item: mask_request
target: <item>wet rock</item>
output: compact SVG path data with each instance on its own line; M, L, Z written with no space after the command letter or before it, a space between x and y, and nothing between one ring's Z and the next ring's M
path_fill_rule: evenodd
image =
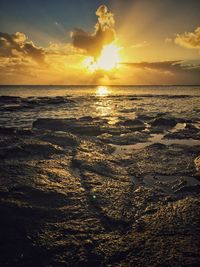
M165 149L163 150L167 149L167 146L164 144L158 143L154 143L152 144L148 146L147 145L147 149L160 149L158 150L162 149L160 150Z
M74 135L70 133L64 132L49 132L51 133L46 133L41 136L40 139L44 141L51 142L49 143L54 144L62 147L73 146L71 147L78 146L79 142L80 142L78 138Z
M134 144L142 142L147 142L148 138L149 138L149 134L142 132L137 132L133 133L127 133L119 135L113 135L106 133L99 136L98 137L101 141L112 144L119 145L127 145Z
M40 129L55 131L68 131L76 134L85 135L98 135L102 133L101 127L99 122L99 125L94 119L91 123L89 122L87 123L83 120L76 119L72 118L66 119L53 119L45 118L43 119L38 119L34 122L33 123L33 128Z
M130 133L132 132L132 129L127 127L122 126L120 127L119 125L115 125L103 124L101 130L103 136L103 134L107 135L105 134L116 136L120 136L118 135Z
M63 119L58 119L42 118L43 119L38 119L34 122L33 123L33 128L40 129L56 131L62 131L67 130L66 127L67 129L66 123L69 123L69 121L74 122L76 122L76 119L69 119L71 120Z
M123 108L125 109L121 109L120 112L123 113L134 113L136 110L136 108Z
M31 129L22 128L21 130L20 128L15 130L15 134L18 136L33 136L34 133L33 132Z
M123 126L128 128L132 130L133 131L140 131L145 129L145 125L144 124L141 120L135 119L131 120L133 119L128 119L117 123L116 125Z
M65 97L58 96L56 97L45 97L29 98L25 98L24 97L23 102L33 106L42 105L57 105L62 104L73 103L74 101Z
M195 158L194 162L196 170L195 174L194 172L194 177L200 181L200 156L199 156Z
M156 205L151 205L147 207L144 212L146 214L152 214L156 212L157 212L158 208L157 209Z
M10 105L5 105L2 107L0 107L0 111L10 112L14 112L15 110L15 112L21 110L23 107L20 105L16 104L12 104Z
M58 119L48 119L50 118L44 119L38 119L34 122L33 123L33 129L45 130L56 131L70 132L74 134L90 136L96 136L100 135L104 133L119 135L121 133L125 133L130 132L130 129L126 129L125 127L118 128L120 127L116 125L110 125L106 119L87 117L83 117L78 119L74 118Z
M0 134L4 134L3 135L8 134L11 135L9 134L14 134L16 131L16 129L11 127L0 127Z
M200 156L199 156L197 157L196 157L194 161L195 165L197 171L200 171Z
M157 175L172 176L176 179L177 175L182 176L192 176L194 172L194 162L193 164L194 156L194 151L186 150L187 146L181 146L181 149L175 151L173 146L167 146L163 144L154 144L144 148L143 150L135 151L126 162L129 172L132 175L142 179L146 175L150 175L153 177ZM154 182L152 185L154 186Z
M48 157L55 154L62 154L63 150L58 146L49 143L36 140L29 140L31 141L20 142L16 144L13 144L9 146L2 148L0 148L0 154L1 158L14 158L39 157L37 158L44 157Z
M99 174L104 175L112 176L118 172L120 168L116 168L116 166L112 161L112 155L108 155L114 150L113 148L102 143L100 143L101 147L98 146L98 142L97 144L86 141L84 141L79 148L74 158L73 159L73 163L76 168L76 166L82 169L92 171Z
M20 97L10 96L0 96L0 103L12 103L10 104L16 103L20 103L21 102L21 98Z
M196 131L196 132L200 129L198 129L191 123L186 123L185 129L190 129L188 130Z
M106 143L112 143L113 137L113 135L108 133L103 133L105 134L100 134L102 135L97 136L99 140L100 140ZM116 136L115 137L116 139Z
M158 118L154 119L151 123L151 125L154 127L165 127L169 128L170 127L174 127L177 123L175 119L171 118Z
M141 126L142 125L143 126L144 125L143 122L137 119L131 120L132 119L127 119L129 120L126 120L122 122L121 121L121 125L126 126Z
M102 266L183 266L199 266L199 237L200 214L199 187L192 188L183 181L172 183L161 180L167 178L177 180L177 177L192 177L195 171L195 163L198 168L198 156L200 151L198 147L178 146L168 146L157 144L134 151L125 158L121 156L117 157L113 155L113 147L98 139L113 140L123 143L123 137L126 142L132 141L138 136L138 140L146 139L147 134L131 132L121 135L108 134L110 129L117 134L116 128L124 128L128 126L109 126L106 121L90 117L84 117L77 120L71 119L39 121L38 128L21 134L17 130L11 134L0 134L0 146L6 158L0 161L0 212L2 216L0 222L0 266ZM68 127L77 125L82 127L96 124L105 131L99 137L87 135L78 136L68 132ZM159 180L163 186L179 185L177 194L163 191ZM56 132L54 128L63 128L65 132ZM133 177L139 181L136 187L135 185ZM151 179L154 183L145 183Z
M52 105L63 104L67 103L71 103L75 102L73 100L58 96L56 97L50 98L44 99L46 98L39 98L41 104L43 101L45 104Z
M198 193L199 195L200 191L200 185L197 185L193 186L185 186L181 187L174 192L177 194L192 193Z
M164 137L164 138L169 139L189 139L200 140L200 130L193 125L189 124L187 124L185 128L185 129L171 133L166 134Z
M131 97L130 100L141 100L143 98L137 97Z
M94 119L90 116L83 116L85 117L81 117L79 120L81 121L92 122L93 120Z
M5 137L18 136L16 137L25 136L32 136L33 134L32 130L27 128L20 128L4 127L0 127L0 137L1 135L3 139Z
M153 119L155 117L144 114L138 114L137 117L139 120L147 122L145 121L149 121Z

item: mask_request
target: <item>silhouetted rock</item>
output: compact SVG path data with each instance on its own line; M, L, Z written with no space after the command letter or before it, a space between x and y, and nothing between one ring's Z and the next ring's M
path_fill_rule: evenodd
M200 130L193 125L189 124L186 124L186 125L185 129L170 133L167 133L164 137L164 138L169 139L187 139L200 140Z
M64 132L53 132L51 133L46 133L41 136L40 139L44 141L50 142L50 143L58 145L62 147L71 146L77 146L79 143L80 142L78 138L74 135L70 133Z
M147 141L150 136L148 133L142 132L135 132L131 133L126 133L119 135L113 135L106 133L99 136L98 137L101 141L112 144L119 145L129 145L138 143L143 142L147 142Z
M40 119L36 120L33 124L33 128L49 130L56 131L69 131L73 133L87 135L98 135L102 133L102 132L99 125L96 123L90 123L90 121L87 125L84 120L80 121L82 120L75 119L71 118L73 119Z
M0 96L0 103L11 103L9 104L20 103L21 102L21 98L20 97L12 96Z
M158 118L154 119L151 123L151 125L157 127L157 126L160 127L174 127L177 123L175 119L171 118Z
M12 144L8 147L0 148L0 156L3 158L7 158L11 159L17 158L15 159L22 158L26 158L37 157L39 158L44 157L48 157L55 154L62 154L63 150L59 147L55 145L46 142L42 142L34 140L29 140L31 141L20 142L16 144Z
M144 125L143 122L137 119L131 120L130 118L129 120L125 120L125 121L121 123L121 125L126 126L141 126L142 125L143 126Z
M145 125L144 124L141 120L135 119L126 119L128 120L121 121L116 124L117 125L126 127L132 130L133 131L140 131L145 129Z
M14 134L16 131L16 129L11 127L0 127L0 134L5 134L3 135L8 134Z

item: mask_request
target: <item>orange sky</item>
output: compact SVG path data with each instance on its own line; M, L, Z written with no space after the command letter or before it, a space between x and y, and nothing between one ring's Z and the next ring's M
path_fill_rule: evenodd
M7 33L4 31L0 32L0 84L67 84L71 85L106 84L121 85L150 84L200 84L200 27L195 20L189 28L185 23L183 15L177 14L177 20L174 19L174 15L167 11L168 17L166 18L161 15L164 11L148 4L147 1L142 1L125 9L123 18L119 12L118 1L116 0L110 9L103 5L94 10L89 8L88 14L95 15L90 25L83 24L82 28L77 28L66 31L60 22L54 21L62 33L66 38L63 39L52 37L44 33L40 32L40 28L31 29L30 24L25 21L23 25L27 25L27 31L20 31L25 28L20 26L19 22L14 28L14 23L8 21L15 31ZM70 19L66 17L66 23ZM188 8L192 7L188 3ZM34 36L33 40L30 36Z

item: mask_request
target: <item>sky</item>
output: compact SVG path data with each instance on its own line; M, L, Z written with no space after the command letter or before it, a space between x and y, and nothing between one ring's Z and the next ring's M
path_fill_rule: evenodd
M199 15L200 1L196 0L111 0L104 1L88 0L16 0L0 0L0 84L42 84L81 85L98 84L127 85L178 84L200 84L200 19Z

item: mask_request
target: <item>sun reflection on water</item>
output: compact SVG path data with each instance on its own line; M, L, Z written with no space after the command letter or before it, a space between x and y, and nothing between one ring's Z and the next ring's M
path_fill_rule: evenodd
M108 87L104 86L98 86L96 90L96 96L98 96L98 98L96 102L95 103L96 114L101 117L104 118L108 119L108 123L115 123L112 121L115 121L115 104L111 98L105 97L109 95L112 93L110 89Z
M110 91L109 90L106 86L99 86L96 91L96 95L99 96L105 96L109 95Z

